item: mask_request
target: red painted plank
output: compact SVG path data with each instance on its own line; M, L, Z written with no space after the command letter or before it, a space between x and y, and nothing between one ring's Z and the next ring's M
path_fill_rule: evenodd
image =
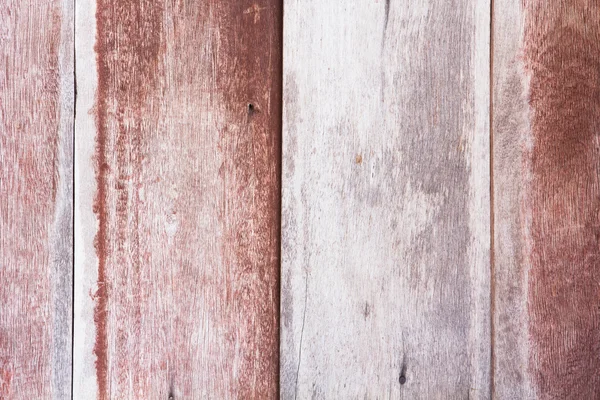
M93 204L98 223L94 242L97 261L97 281L93 293L94 344L83 349L96 357L93 374L99 399L122 398L277 398L278 372L281 68L281 4L275 0L249 1L143 1L101 0L96 1L97 55L94 173L97 188Z
M530 309L531 361L533 377L540 398L599 398L600 393L600 146L598 132L600 125L600 3L588 0L565 1L550 7L543 1L529 0L525 2L524 58L526 71L530 74L529 98L533 144L531 155L532 182L530 187L531 231Z
M600 124L600 3L592 0L545 2L538 0L496 0L494 4L494 174L495 255L494 362L494 396L498 398L600 399L600 235L600 141L598 135Z
M7 0L0 5L0 121L0 399L70 399L71 387L72 223L72 200L73 44L72 3L67 0L32 1L28 0Z

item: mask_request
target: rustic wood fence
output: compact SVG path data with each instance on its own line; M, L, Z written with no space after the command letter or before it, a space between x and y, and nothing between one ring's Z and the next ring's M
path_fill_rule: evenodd
M595 0L342 0L3 0L0 4L0 399L600 399L600 3Z

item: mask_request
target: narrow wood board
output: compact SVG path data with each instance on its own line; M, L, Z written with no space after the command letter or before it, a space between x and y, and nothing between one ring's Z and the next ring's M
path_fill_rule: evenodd
M600 143L598 132L600 125L600 5L597 1L581 0L556 2L551 5L537 0L494 0L493 78L494 92L493 117L493 157L495 237L494 356L494 393L497 398L588 399L600 397L600 191Z
M481 399L490 398L490 169L489 149L490 5L470 0L460 2L391 0L387 1L284 1L284 69L281 371L282 399L330 398Z
M28 0L6 0L0 6L0 129L0 399L66 399L71 397L72 272L72 196L72 163L74 88L73 61L73 2L69 0L33 1Z
M77 214L75 368L75 398L122 399L216 398L271 399L278 394L281 80L282 5L274 0L246 1L159 1L79 0L78 5L77 69L80 86L76 128L77 146Z

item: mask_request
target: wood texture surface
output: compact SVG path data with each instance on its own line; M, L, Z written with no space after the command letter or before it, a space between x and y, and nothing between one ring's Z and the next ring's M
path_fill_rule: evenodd
M78 15L78 72L81 100L77 123L78 154L77 235L83 239L76 256L77 279L75 358L75 397L107 399L165 399L176 398L261 399L275 398L278 392L281 82L281 4L275 0L247 1L161 1L81 0Z
M492 109L493 119L492 131L493 137L493 210L494 214L493 281L493 382L495 399L532 399L534 395L529 369L528 295L529 264L527 260L527 251L531 244L526 227L531 217L526 207L528 194L526 188L531 180L528 155L531 150L531 140L529 128L529 108L527 102L527 84L522 55L522 40L524 24L521 0L495 0L493 14L493 105Z
M496 254L496 306L495 391L498 398L593 399L600 397L600 317L599 313L600 281L600 193L599 178L600 144L598 137L600 112L600 3L586 0L553 2L552 6L537 0L513 1L495 1L494 76L494 174L497 222L496 240L499 250Z
M73 3L69 0L36 1L32 0L7 0L0 4L0 129L0 399L68 399L71 393L72 273L72 154L74 87L73 64Z
M281 380L283 399L331 398L482 399L490 396L490 244L489 73L490 7L475 1L311 1L286 0L284 18L284 71Z
M496 0L492 1L320 0L138 0L5 0L0 9L0 399L357 399L600 399L600 3L595 0ZM77 115L74 109L77 76Z

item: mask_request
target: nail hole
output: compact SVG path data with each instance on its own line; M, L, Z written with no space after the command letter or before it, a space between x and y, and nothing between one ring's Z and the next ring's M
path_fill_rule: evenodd
M255 106L251 103L249 103L247 107L248 107L248 113L253 113L255 110Z
M399 383L402 385L404 385L406 382L406 377L404 375L400 375L399 379Z
M366 320L369 316L371 312L371 305L367 302L365 302L365 306L364 306L362 314Z

